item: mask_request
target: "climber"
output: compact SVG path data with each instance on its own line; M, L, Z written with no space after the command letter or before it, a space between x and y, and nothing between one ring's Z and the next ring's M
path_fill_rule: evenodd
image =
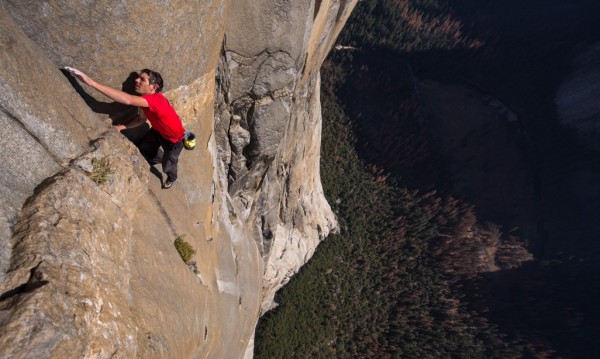
M127 123L114 126L118 131L139 126L145 123L147 119L152 127L141 140L138 146L141 152L151 165L162 163L163 172L168 176L163 185L165 189L170 188L177 179L177 168L179 156L184 146L183 142L185 134L184 128L180 118L161 91L163 87L163 81L161 75L154 71L147 69L142 70L135 82L135 90L141 96L135 96L97 82L79 70L71 67L65 67L65 69L86 84L92 87L117 102L128 105L138 106L143 111Z

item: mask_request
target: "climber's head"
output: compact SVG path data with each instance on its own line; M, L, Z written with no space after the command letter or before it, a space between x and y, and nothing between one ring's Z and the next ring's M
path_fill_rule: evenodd
M148 94L161 92L163 85L163 79L159 73L148 69L142 69L139 76L136 80L136 91L141 94Z

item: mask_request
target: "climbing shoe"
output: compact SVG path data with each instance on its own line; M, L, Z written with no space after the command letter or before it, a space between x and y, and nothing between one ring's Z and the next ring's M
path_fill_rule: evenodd
M169 188L173 185L174 181L172 181L169 179L167 179L164 184L163 187L164 189L168 189Z

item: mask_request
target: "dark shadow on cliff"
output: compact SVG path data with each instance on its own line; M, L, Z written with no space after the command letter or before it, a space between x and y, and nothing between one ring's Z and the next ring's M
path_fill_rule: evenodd
M160 180L161 184L164 184L163 179L163 174L157 168L152 165L150 165L150 172L153 174Z
M36 273L39 266L42 262L41 262L30 270L30 277L27 282L20 285L13 289L9 290L5 292L0 295L0 310L6 310L10 308L12 304L12 299L18 298L18 296L31 292L48 284L49 282L48 280L40 279L42 275L37 275Z
M113 125L118 124L125 120L134 116L136 111L136 107L121 104L116 102L103 102L99 101L91 95L87 93L76 78L70 74L67 70L61 69L61 71L69 81L72 86L85 102L94 112L108 115L113 121ZM136 94L135 89L135 80L138 76L137 72L132 72L122 84L121 90L129 94Z
M99 101L94 97L85 91L77 79L70 74L67 70L61 69L61 71L69 81L75 90L82 98L89 107L96 113L108 115L112 122L113 126L125 123L137 115L138 111L138 107L121 104L116 102L105 102ZM128 138L132 142L137 145L141 139L150 128L146 123L140 126L122 131L122 134ZM129 94L136 95L135 88L135 81L139 75L137 72L131 72L127 78L123 81L121 90Z

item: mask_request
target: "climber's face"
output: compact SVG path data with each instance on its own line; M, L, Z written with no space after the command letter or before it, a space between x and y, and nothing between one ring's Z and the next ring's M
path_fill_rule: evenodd
M135 81L136 84L135 87L136 92L142 95L155 93L158 86L155 84L151 84L150 81L150 76L146 73L142 72L139 76Z

